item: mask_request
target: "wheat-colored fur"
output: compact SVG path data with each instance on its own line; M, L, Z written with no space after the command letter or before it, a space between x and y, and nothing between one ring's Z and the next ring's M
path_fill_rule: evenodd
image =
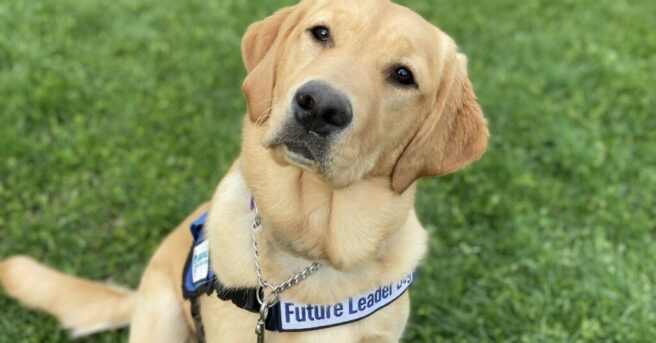
M479 158L485 149L489 132L467 76L464 56L458 53L453 40L409 10L384 0L307 0L250 26L244 37L241 49L248 74L243 86L249 109L244 121L241 154L217 188L212 199L186 218L162 243L145 270L138 290L134 293L111 286L66 276L24 257L14 257L0 263L0 281L8 294L29 306L52 313L77 335L129 324L131 342L182 342L196 339L188 305L181 297L181 273L191 241L187 227L201 212L209 210L206 228L210 242L211 264L219 279L228 287L256 287L250 227L254 216L248 205L253 195L262 215L262 226L257 233L263 272L269 282L279 283L315 260L324 266L304 282L286 292L283 297L299 303L328 304L400 279L418 265L427 248L427 236L414 211L415 180L420 177L450 173ZM288 103L298 86L311 79L320 79L340 89L350 99L355 110L353 124L333 142L330 168L321 171L292 163L281 148L270 144L289 118ZM267 333L267 342L395 342L399 340L410 312L408 291L395 302L363 320L346 325L300 333ZM211 296L201 298L203 321L208 342L254 342L257 316ZM417 89L410 90L392 86L382 74L389 63L411 64L418 83ZM335 46L317 48L306 37L307 28L317 22L333 27L336 37Z

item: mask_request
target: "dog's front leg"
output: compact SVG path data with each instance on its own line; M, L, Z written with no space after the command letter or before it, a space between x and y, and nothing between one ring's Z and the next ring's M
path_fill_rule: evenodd
M193 322L189 310L189 304L182 299L181 280L183 267L191 244L190 225L200 214L207 210L207 204L203 204L190 215L164 240L151 259L142 277L135 302L130 332L130 343L148 343L152 342L163 343L195 342L195 336L191 328Z
M161 271L148 268L142 278L137 297L130 330L130 343L146 343L150 342L165 343L195 342L195 338L189 328L176 289L172 284L170 277Z

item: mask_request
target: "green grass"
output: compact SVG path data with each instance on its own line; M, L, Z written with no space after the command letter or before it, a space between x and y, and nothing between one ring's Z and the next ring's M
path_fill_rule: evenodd
M631 0L471 0L402 0L454 37L470 60L470 75L490 123L492 138L485 158L462 173L422 182L416 204L423 222L431 233L431 251L412 290L413 314L405 336L407 342L656 342L656 92L656 55L656 2ZM0 1L0 6L0 258L16 253L26 253L67 272L134 286L150 254L167 232L211 192L238 152L240 123L244 107L239 85L244 75L238 45L246 25L291 1L250 1L98 0ZM25 310L0 294L0 342L67 342L68 337L51 317ZM86 338L79 342L111 342L126 340L126 330Z

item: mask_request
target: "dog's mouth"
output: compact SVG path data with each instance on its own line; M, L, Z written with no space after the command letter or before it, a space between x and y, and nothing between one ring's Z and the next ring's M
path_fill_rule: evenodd
M314 170L318 169L318 164L314 155L312 152L305 144L297 142L287 142L281 144L284 149L284 157L287 162L305 169Z
M297 155L306 160L315 161L316 159L310 150L307 146L301 143L295 142L290 142L286 143L283 143L283 145L286 149L287 153L290 154Z
M325 163L328 141L324 138L308 132L301 127L292 123L288 123L265 139L263 143L264 147L271 150L274 158L279 164L284 165L289 164L306 170L315 173L321 173L325 168Z

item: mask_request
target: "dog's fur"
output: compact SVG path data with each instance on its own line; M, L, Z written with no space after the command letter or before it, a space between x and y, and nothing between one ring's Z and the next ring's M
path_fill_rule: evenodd
M263 273L270 282L279 283L315 260L324 265L317 273L284 294L285 298L301 303L326 305L400 279L418 265L426 250L427 236L413 210L416 180L423 176L435 176L452 172L479 158L486 149L488 130L466 72L466 58L458 53L453 40L410 10L383 0L305 0L250 26L242 41L243 59L248 73L243 88L249 106L243 129L241 155L219 185L211 201L198 208L167 237L151 259L136 292L63 275L22 256L11 257L0 264L0 280L7 293L28 306L50 312L77 336L130 324L130 342L192 342L195 336L188 305L181 297L181 271L191 243L188 226L201 212L209 210L206 230L210 240L211 264L219 279L228 287L253 287L257 285L250 234L253 213L247 206L252 195L257 201L264 222L258 234ZM353 121L347 128L327 139L325 154L312 161L301 159L279 142L293 120L289 105L297 89L309 80L320 80L344 93L353 106ZM409 297L407 292L396 301L368 318L347 325L300 333L267 333L267 342L395 342L400 338L409 314ZM201 298L202 315L208 342L254 342L257 316L211 296ZM408 64L416 78L417 87L403 87L389 81L389 66ZM322 45L314 40L307 29L319 25L330 27L331 41Z

